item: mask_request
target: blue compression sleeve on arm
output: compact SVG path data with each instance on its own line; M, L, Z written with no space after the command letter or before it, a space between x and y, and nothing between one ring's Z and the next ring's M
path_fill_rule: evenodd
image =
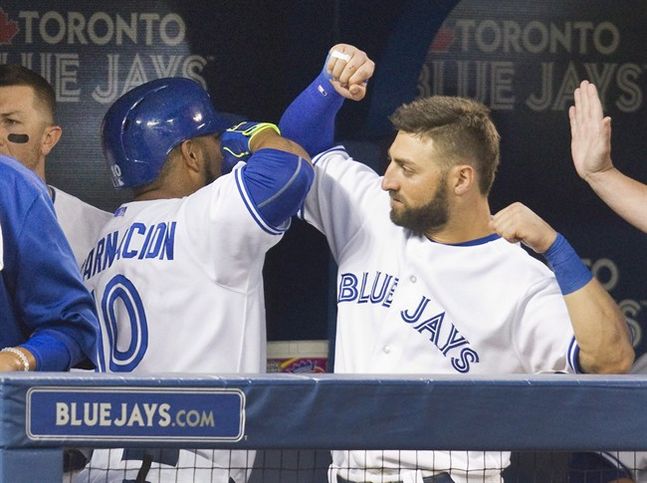
M242 172L243 183L256 209L266 222L275 227L279 227L299 210L311 186L314 176L314 171L309 162L295 154L269 148L257 150L249 159Z
M544 255L549 265L554 272L563 295L567 295L578 290L588 283L592 278L591 272L582 262L575 251L564 237L558 233L556 239Z
M344 98L335 91L324 68L317 78L290 104L283 114L279 123L279 127L283 136L300 144L312 156L328 149L334 145L335 125L336 115L343 104Z

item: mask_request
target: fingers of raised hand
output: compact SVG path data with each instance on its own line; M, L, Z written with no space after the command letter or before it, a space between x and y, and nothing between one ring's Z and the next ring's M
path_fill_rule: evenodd
M352 72L348 80L348 85L361 84L365 84L372 76L374 72L375 66L374 62L371 60L364 54L364 58L362 59L360 64L355 68L352 64L350 65L351 69L348 73ZM355 58L351 61L354 62ZM343 83L343 77L341 80Z
M524 223L524 219L527 218L530 211L526 206L519 202L515 202L501 210L494 215L492 217L490 225L498 234L509 241L517 241L520 237L520 227L522 227Z
M332 49L329 53L327 61L326 69L334 79L337 79L342 72L352 56L348 54L341 50L336 49Z
M590 115L595 119L603 119L603 109L602 105L596 86L590 83L587 90L587 94L589 101L590 111Z
M497 221L491 221L490 226L493 231L506 240L511 243L516 243L520 241L518 234L514 225L510 223L510 220L501 220Z
M339 44L332 48L329 54L327 64L327 70L330 74L333 80L337 80L342 86L347 86L356 83L360 83L365 81L372 75L374 66L373 62L367 57L366 53L352 46L345 44Z
M326 62L326 70L334 80L339 80L339 78L346 66L352 57L354 47L346 44L337 44L330 49Z
M353 100L358 101L364 98L366 94L367 88L366 83L360 84L353 84L349 86L348 91L350 96Z
M571 132L571 136L576 135L577 124L577 120L576 107L574 106L570 106L568 112L570 124Z

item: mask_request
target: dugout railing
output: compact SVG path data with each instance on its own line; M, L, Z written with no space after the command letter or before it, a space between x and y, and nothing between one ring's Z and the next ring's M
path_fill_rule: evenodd
M292 474L308 482L319 481L320 465L325 472L327 452L332 449L391 450L449 450L538 452L609 451L647 451L647 377L640 375L613 376L557 375L486 377L411 376L407 377L380 376L300 375L200 376L192 375L142 376L97 374L11 373L0 377L2 420L0 427L0 481L12 483L62 481L63 447L118 448L208 448L261 450L257 457L258 474L267 470L268 481L275 481L277 471L286 474L277 481L289 481Z

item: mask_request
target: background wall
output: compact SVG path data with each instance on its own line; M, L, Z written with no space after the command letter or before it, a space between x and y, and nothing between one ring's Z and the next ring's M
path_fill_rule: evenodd
M359 158L381 171L392 133L386 118L398 104L422 94L456 94L477 97L489 106L502 135L502 163L490 202L495 212L515 200L523 201L565 234L623 308L633 328L639 353L647 348L642 329L647 325L645 278L647 238L614 215L577 176L570 160L567 110L579 80L588 78L600 86L607 112L613 117L614 160L621 171L647 182L645 82L647 32L639 0L431 0L387 1L376 0L190 1L34 1L0 0L0 62L21 63L43 74L56 87L63 138L48 161L47 181L103 209L113 210L130 195L113 192L103 162L98 134L101 119L111 101L127 90L147 80L171 75L195 78L209 90L218 109L238 113L252 119L277 121L284 107L319 71L328 48L336 42L352 43L367 51L378 65L368 100L343 108L337 132ZM334 316L334 272L323 237L296 220L291 230L269 254L265 266L269 339L326 339Z

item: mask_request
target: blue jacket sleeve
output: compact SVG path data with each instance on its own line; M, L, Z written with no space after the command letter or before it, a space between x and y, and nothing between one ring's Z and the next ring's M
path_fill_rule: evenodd
M334 143L336 116L343 104L344 98L334 90L324 70L289 106L280 119L279 127L283 136L300 144L312 157L332 147Z
M242 178L245 189L249 195L256 210L263 218L265 222L275 228L279 228L300 209L314 179L314 172L310 163L297 155L274 149L266 148L259 150L252 155L242 169Z
M34 354L38 371L56 371L68 369L87 357L96 364L96 340L99 333L94 301L82 282L78 268L66 239L56 220L51 202L42 196L36 198L27 211L21 229L17 234L15 249L14 303L18 318L25 326L26 342L20 344Z

